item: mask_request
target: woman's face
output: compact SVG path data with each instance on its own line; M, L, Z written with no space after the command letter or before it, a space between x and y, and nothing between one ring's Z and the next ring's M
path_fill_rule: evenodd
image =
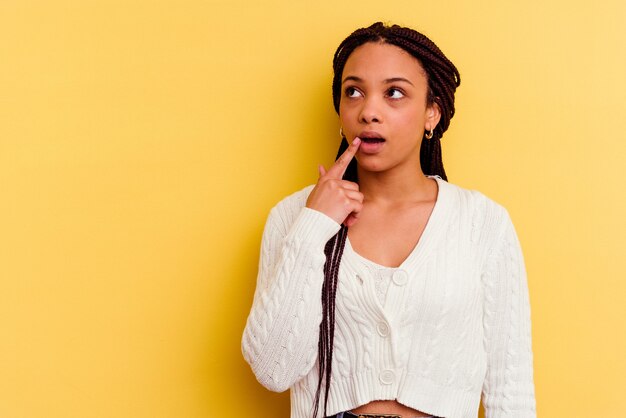
M427 76L418 60L402 49L393 45L382 43L367 43L355 49L348 59L343 71L339 115L344 134L350 144L357 135L363 141L356 156L360 169L370 171L385 171L400 166L406 166L413 170L419 166L421 141L425 130L434 129L440 118L440 110L436 104L427 107Z

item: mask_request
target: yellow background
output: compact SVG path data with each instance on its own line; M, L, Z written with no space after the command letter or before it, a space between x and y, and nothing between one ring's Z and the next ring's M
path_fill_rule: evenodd
M341 40L355 29L381 19L415 27L434 39L459 68L463 79L457 95L457 113L443 141L444 161L451 182L481 191L510 209L526 258L531 298L538 412L541 417L623 416L626 412L625 249L626 61L626 1L547 1L326 1L57 1L2 0L0 12L0 418L48 418L275 417L288 415L288 394L271 394L257 383L240 353L240 338L252 299L261 231L268 211L280 198L316 180L316 164L332 162L339 138L330 95L332 53Z

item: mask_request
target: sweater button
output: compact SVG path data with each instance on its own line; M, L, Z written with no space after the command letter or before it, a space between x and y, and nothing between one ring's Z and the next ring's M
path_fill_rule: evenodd
M389 327L387 323L382 321L377 324L377 332L378 332L380 336L385 337L389 334Z
M398 270L394 272L393 277L392 279L395 284L399 286L404 286L408 281L408 275L406 271L402 270Z
M388 370L383 370L379 375L379 379L382 384L389 385L393 383L395 378L395 374L392 370L386 369Z

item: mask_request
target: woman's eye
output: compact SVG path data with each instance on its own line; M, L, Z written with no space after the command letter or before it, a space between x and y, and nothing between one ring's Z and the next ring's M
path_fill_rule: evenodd
M345 92L347 97L357 97L361 96L361 94L356 88L352 87L348 87Z
M392 88L388 90L388 97L389 97L393 99L399 99L403 97L405 97L404 96L403 92L398 89L394 88Z

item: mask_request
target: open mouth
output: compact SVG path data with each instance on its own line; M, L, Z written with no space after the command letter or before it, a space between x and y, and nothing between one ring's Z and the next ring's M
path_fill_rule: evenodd
M361 141L364 143L372 144L385 142L385 139L384 139L380 137L372 137L370 138L361 138Z

